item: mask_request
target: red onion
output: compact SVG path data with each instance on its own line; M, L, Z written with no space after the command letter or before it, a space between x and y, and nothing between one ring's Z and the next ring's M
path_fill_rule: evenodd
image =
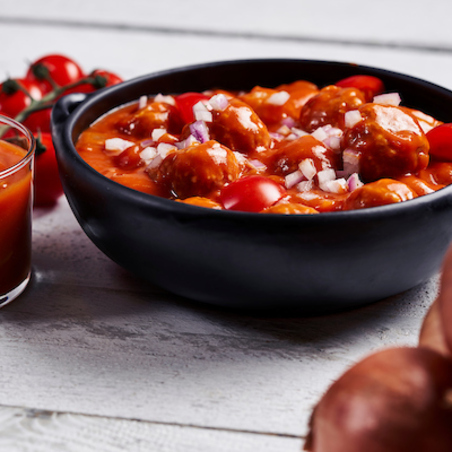
M304 449L313 452L452 452L452 360L426 348L407 348L387 349L374 354L360 362L350 369L331 386L314 410L310 425L310 431Z
M209 141L210 137L209 136L209 132L207 126L205 122L201 120L198 120L192 123L191 123L189 127L192 135L193 135L195 139L201 143L203 143L207 141Z
M387 94L382 94L374 97L373 99L373 103L377 103L381 105L387 105L396 106L400 105L401 101L400 95L397 93L385 93Z
M285 104L289 99L290 98L290 94L288 92L284 91L280 91L273 94L266 100L266 103L277 106L281 106Z
M347 128L351 128L363 119L359 111L357 110L353 110L345 113L344 119L345 121L345 127Z

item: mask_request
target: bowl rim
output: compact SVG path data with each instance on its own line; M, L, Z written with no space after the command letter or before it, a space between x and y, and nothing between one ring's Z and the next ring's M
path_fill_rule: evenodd
M82 115L104 99L113 97L122 98L119 94L130 86L136 85L150 80L180 73L207 69L211 67L227 66L241 64L246 65L279 63L283 62L299 64L316 64L320 66L351 66L362 72L370 73L375 76L384 75L395 77L401 81L408 80L413 83L425 86L452 97L452 91L428 81L394 71L359 64L336 61L284 58L258 58L217 61L177 67L154 72L130 79L116 85L105 88L89 95L81 95L85 98L73 109L65 122L61 137L67 156L71 158L71 162L86 171L86 176L102 182L109 191L114 190L116 196L127 199L139 205L157 208L169 212L177 211L187 216L200 216L218 219L241 219L252 222L256 221L268 223L277 222L295 222L318 223L329 222L333 219L340 222L352 219L359 221L369 221L379 218L385 217L389 218L410 213L414 210L426 209L437 203L444 203L447 197L452 197L452 184L431 193L398 203L354 210L323 212L319 214L267 214L229 210L221 210L191 205L135 190L110 179L100 173L81 158L74 145L73 134L75 126ZM110 111L133 100L117 102L117 107L111 108L98 116L96 120ZM64 97L80 96L79 92ZM57 145L57 156L62 152Z

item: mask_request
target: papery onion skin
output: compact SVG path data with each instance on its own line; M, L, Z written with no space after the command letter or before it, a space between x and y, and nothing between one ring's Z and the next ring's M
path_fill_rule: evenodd
M332 385L316 407L311 420L310 430L304 450L314 452L452 452L452 361L436 352L425 348L411 348L405 347L385 350L374 354L363 360L350 369Z

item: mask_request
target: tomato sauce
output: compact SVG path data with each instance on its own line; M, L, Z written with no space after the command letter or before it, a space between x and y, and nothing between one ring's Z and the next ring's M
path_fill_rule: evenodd
M106 177L133 189L185 203L214 209L239 210L269 214L312 214L323 212L360 209L405 201L434 192L452 183L452 154L444 159L429 155L430 144L426 134L443 123L422 112L402 106L398 93L384 93L383 81L367 76L356 76L322 88L304 79L273 88L257 86L246 92L231 92L220 90L172 95L144 96L103 116L80 135L76 144L77 151L86 162Z
M0 298L21 284L27 277L30 271L31 263L31 234L32 174L28 164L12 174L8 174L6 170L18 163L26 156L27 151L13 144L0 140Z

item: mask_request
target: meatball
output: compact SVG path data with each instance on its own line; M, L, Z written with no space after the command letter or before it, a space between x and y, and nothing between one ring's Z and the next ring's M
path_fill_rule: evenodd
M116 129L125 134L140 139L150 137L153 129L165 129L172 133L179 133L182 128L182 122L176 109L171 105L161 102L152 102L145 107L140 109L134 114L117 122Z
M299 203L288 202L276 204L263 210L262 213L273 214L313 214L320 213L316 209Z
M258 152L264 150L270 146L271 140L267 127L252 109L249 105L235 98L229 100L228 106L222 111L218 110L212 111L212 123L209 124L210 133L210 137L231 149L248 155L254 151Z
M365 103L365 99L364 95L360 90L353 88L342 88L332 85L324 88L316 95L310 99L302 108L300 118L300 122L302 129L311 132L322 126L329 124L340 129L345 129L345 123L344 116L347 111L354 110Z
M344 149L348 149L357 153L359 162L360 171L363 181L370 182L382 178L396 178L404 174L419 172L427 167L429 160L429 144L425 135L416 119L398 107L373 104L366 104L358 109L362 119L344 133L342 145Z
M271 156L271 161L270 166L275 174L283 176L294 172L299 169L299 165L308 158L314 166L316 172L329 168L336 168L338 157L332 150L327 148L319 141L310 135L306 135L289 142L281 147Z
M226 183L231 182L238 178L240 174L240 164L232 151L213 140L211 140L205 143L197 145L193 145L185 149L175 151L167 155L161 164L155 177L158 182L166 187L175 194L176 197L183 199L196 196L203 197L209 197L213 192L222 188Z
M375 182L369 183L353 191L346 200L343 207L344 210L350 210L374 207L405 201L413 199L417 196L415 192L404 183L391 179L381 179Z
M283 85L276 89L265 88L257 86L247 93L239 97L254 110L267 126L275 124L279 125L284 119L291 118L293 122L298 121L300 115L301 109L308 99L318 93L318 88L312 83L305 81L299 81L289 85Z

